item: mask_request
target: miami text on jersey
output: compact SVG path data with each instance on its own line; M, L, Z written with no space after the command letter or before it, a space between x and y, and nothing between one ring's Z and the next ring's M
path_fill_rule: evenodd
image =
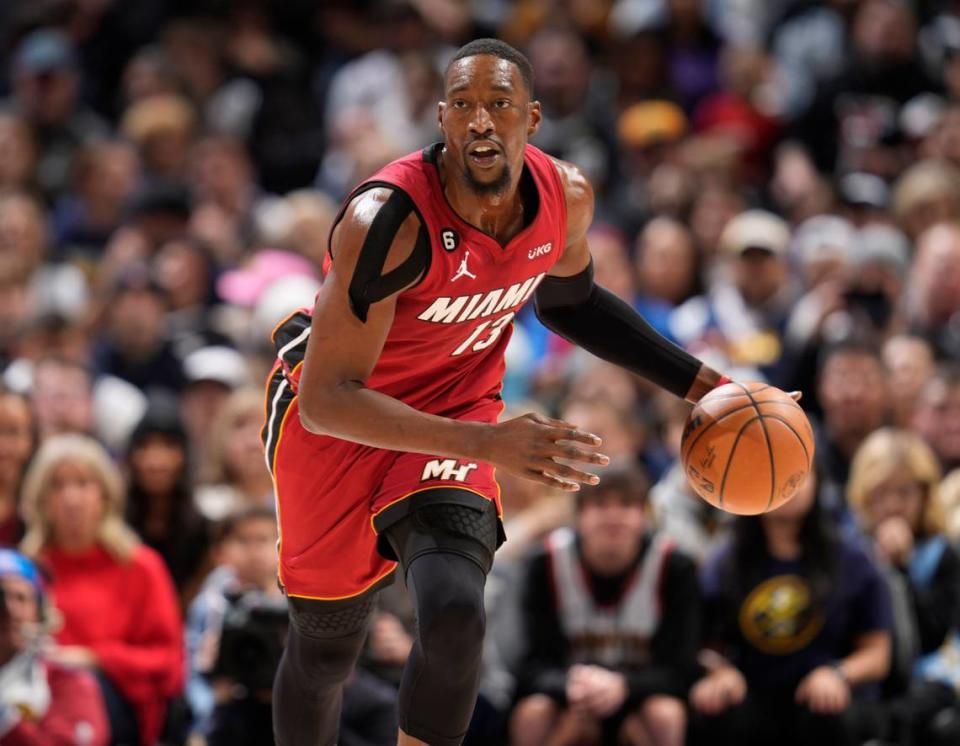
M513 284L506 288L497 288L485 293L452 297L443 296L436 298L428 308L416 317L423 321L446 324L458 323L487 317L522 305L532 294L546 273L541 273L522 282Z

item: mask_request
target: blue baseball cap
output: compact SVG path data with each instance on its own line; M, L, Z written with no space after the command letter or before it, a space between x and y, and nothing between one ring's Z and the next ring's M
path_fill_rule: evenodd
M36 591L38 598L42 598L44 594L44 582L39 570L34 562L21 553L9 548L0 548L0 577L14 575L25 579L31 583Z
M47 29L42 29L29 34L21 43L14 58L14 67L18 73L42 73L75 68L77 64L76 56L72 44L66 35L58 31Z

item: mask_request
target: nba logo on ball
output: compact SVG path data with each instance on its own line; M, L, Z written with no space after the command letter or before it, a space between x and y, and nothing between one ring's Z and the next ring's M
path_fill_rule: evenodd
M683 432L681 447L681 459L687 480L697 494L711 504L728 512L744 515L764 513L777 508L795 496L812 466L814 453L813 431L804 412L790 396L773 385L754 383L728 383L710 392L699 401L690 414Z

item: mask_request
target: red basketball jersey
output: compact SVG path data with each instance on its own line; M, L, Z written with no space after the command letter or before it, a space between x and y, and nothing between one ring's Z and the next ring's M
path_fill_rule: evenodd
M514 317L561 255L566 239L566 202L560 176L552 159L535 147L527 145L524 156L525 169L537 189L538 202L534 219L505 246L458 216L448 202L442 188L435 157L439 146L434 146L392 162L355 189L346 202L364 190L389 184L402 190L412 199L430 235L429 265L421 280L398 295L395 317L375 369L366 383L368 387L392 396L421 411L454 418L471 412L471 419L494 420L501 409L499 402L488 411L484 403L498 402L505 365L503 355L512 333Z

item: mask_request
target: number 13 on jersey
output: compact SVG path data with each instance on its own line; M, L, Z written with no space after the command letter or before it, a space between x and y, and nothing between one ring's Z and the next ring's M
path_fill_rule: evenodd
M512 322L516 312L511 312L494 320L488 320L478 325L466 339L453 351L452 356L458 356L467 351L480 351L492 345L499 337L506 326Z

